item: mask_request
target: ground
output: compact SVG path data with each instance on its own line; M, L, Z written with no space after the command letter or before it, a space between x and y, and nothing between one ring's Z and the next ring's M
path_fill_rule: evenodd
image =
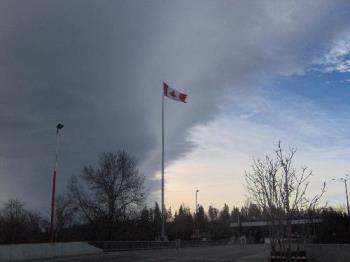
M237 262L241 261L244 262L259 262L268 261L269 251L269 246L265 245L229 245L225 246L220 246L204 247L175 249L151 250L125 251L110 253L98 256L92 256L60 259L42 260L39 261L62 262L70 261L75 262L90 262L94 261L109 262L134 262L132 261L141 262L173 262L177 261L184 262Z

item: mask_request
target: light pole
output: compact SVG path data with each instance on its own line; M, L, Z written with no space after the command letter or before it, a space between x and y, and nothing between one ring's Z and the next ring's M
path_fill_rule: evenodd
M197 215L198 209L197 196L197 195L199 191L197 188L196 193L196 210L195 208L196 212L196 217Z
M50 228L51 242L54 242L55 240L54 236L55 226L55 201L56 181L56 174L58 162L58 158L59 138L59 132L64 126L63 124L59 123L56 127L56 138L55 157L55 162L52 180L52 189L51 208L51 219Z
M199 190L198 189L195 191L196 195L196 199L195 214L195 218L194 222L195 220L194 227L194 233L197 237L199 234L198 218L198 201L197 203L198 198L198 194Z
M347 182L350 178L348 174L347 173L344 177L340 178L334 178L331 180L336 181L343 182L345 187L346 198L347 208L347 213L349 218L350 216L349 202L348 197Z

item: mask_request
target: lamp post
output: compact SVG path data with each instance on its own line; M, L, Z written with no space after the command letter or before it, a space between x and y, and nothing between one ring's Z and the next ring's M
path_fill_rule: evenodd
M198 194L199 190L198 189L195 191L196 195L196 202L195 211L195 215L194 232L195 236L198 236L199 234L198 216L198 201L197 203L198 198Z
M199 191L197 188L196 193L196 206L195 210L196 212L196 217L197 215L198 209L197 196L197 195Z
M63 124L59 123L56 127L56 138L55 157L55 162L52 180L52 188L51 207L51 219L50 228L51 242L54 242L55 240L54 234L55 228L55 201L56 181L56 174L58 162L58 158L59 138L59 132L64 126Z
M347 182L350 178L348 174L347 173L344 177L340 178L334 178L331 180L340 182L344 183L346 196L347 210L348 217L350 217L350 215L349 202L348 197Z

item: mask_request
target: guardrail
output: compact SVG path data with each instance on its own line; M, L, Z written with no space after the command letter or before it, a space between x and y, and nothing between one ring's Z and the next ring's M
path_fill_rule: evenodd
M227 239L225 240L210 240L202 241L198 240L194 241L185 241L181 240L171 241L99 241L89 242L89 244L96 247L101 249L105 252L124 251L129 250L152 249L163 249L176 248L197 247L214 246L221 245L225 245L229 244L229 240Z

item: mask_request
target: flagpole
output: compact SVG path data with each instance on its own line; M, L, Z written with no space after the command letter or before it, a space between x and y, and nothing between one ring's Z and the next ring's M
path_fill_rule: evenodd
M165 217L164 208L165 210L164 203L164 86L162 89L162 219L161 236L161 240L165 241Z
M166 218L166 211L164 201L164 113L165 115L164 110L165 96L177 101L182 101L180 102L186 103L187 94L182 93L169 87L165 82L163 82L162 99L162 172L162 179L161 184L162 182L161 188L162 192L162 215L161 236L161 240L164 241L166 240L165 230Z

